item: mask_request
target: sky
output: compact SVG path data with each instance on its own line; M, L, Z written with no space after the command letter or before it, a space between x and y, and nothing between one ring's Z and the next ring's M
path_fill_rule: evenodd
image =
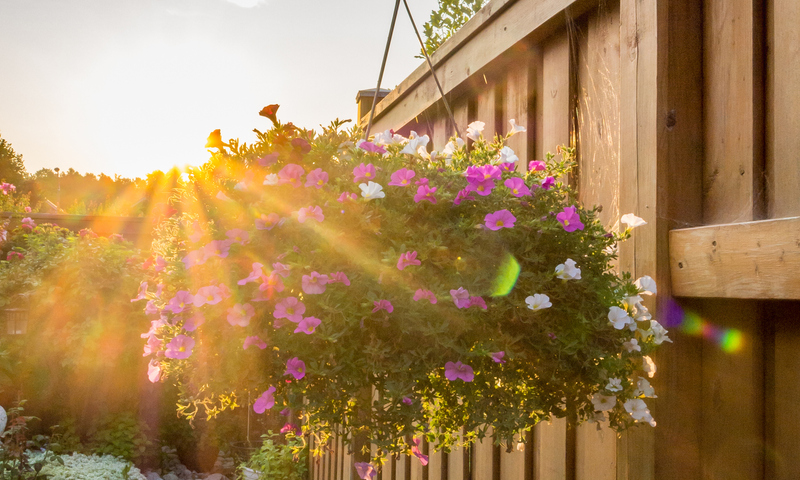
M144 177L147 173L177 166L202 164L210 156L204 147L208 134L219 127L223 139L238 138L249 143L255 139L252 128L267 129L271 122L257 114L264 105L280 103L279 120L312 129L336 119L356 118L356 92L376 85L394 4L387 0L0 0L0 133L23 158L29 173L44 168L73 168L82 173ZM419 45L401 3L382 86L393 89L420 64ZM437 6L437 0L407 0L419 29Z

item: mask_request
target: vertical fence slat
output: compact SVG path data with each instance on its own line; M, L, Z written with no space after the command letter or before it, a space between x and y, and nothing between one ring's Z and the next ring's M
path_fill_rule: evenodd
M500 478L512 480L525 480L525 451L517 448L520 441L518 434L512 443L512 451L507 453L507 445L501 445L500 462ZM530 448L530 445L526 445L525 448Z
M766 111L767 137L766 142L769 215L772 219L800 215L800 162L800 81L800 2L793 0L768 0L768 14L767 23L769 31L767 37L768 46L767 71L767 107Z
M487 79L485 83L482 77L477 80L479 91L475 98L476 106L476 115L474 119L485 123L483 134L483 138L491 140L497 131L496 118L496 112L498 107L497 88L493 79Z
M479 441L475 442L473 450L473 466L472 470L473 480L493 480L493 466L494 462L493 457L494 450L493 441L493 429L489 428L486 433L486 437Z
M442 102L437 103L436 117L433 128L433 135L431 136L432 148L438 152L441 152L444 148L449 138L454 134L450 123L448 114Z
M550 422L541 422L534 427L533 443L534 453L534 480L561 480L566 479L566 445L567 441L566 430L566 419L554 419Z
M617 476L616 454L617 440L616 432L606 425L601 426L598 431L598 424L585 423L577 427L576 436L576 480L615 480Z
M428 446L429 463L427 467L428 471L428 480L448 480L442 477L442 465L445 458L444 453L440 451L433 452L434 446L430 444Z
M800 379L797 374L800 369L800 356L796 355L800 347L800 310L796 307L789 309L782 306L773 306L770 321L774 322L774 350L771 376L772 388L770 393L771 403L765 408L768 416L767 424L771 426L771 438L768 444L773 453L769 459L766 478L777 480L787 480L797 477L797 473L800 469L800 423L795 414L800 396Z
M538 48L531 47L525 51L517 54L508 68L506 75L502 126L498 126L500 133L507 134L510 130L509 119L514 119L517 124L526 127L526 132L516 134L509 139L506 144L514 151L521 161L520 169L527 168L528 161L533 160L533 140L536 129L533 103L535 92L534 75L532 70L540 63L540 56Z
M467 480L469 473L469 465L466 456L469 450L462 447L452 448L451 452L447 455L448 467L448 480Z

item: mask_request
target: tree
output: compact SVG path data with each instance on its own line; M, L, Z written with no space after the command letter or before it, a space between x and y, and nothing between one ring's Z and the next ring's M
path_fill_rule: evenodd
M15 152L10 143L0 136L0 181L6 182L18 185L24 181L28 176L24 166L22 155Z
M465 24L473 15L479 11L485 2L485 0L438 0L439 7L438 10L432 11L430 20L423 25L423 32L426 38L425 43L425 49L430 56L439 48L439 46L443 43ZM425 58L421 56L417 58Z

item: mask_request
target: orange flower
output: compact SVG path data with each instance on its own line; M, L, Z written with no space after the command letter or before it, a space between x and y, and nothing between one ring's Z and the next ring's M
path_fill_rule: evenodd
M223 143L221 137L221 129L216 129L208 136L207 141L205 148L217 148L221 150L226 144Z
M276 116L277 111L280 105L277 104L273 104L263 107L258 114L270 119L274 124L278 123Z

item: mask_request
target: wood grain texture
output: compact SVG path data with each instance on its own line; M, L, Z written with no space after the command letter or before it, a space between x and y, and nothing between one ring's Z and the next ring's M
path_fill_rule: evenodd
M576 480L616 480L617 433L605 425L587 423L577 427L576 434Z
M770 391L768 397L770 401L766 408L767 420L771 433L768 437L768 468L764 478L779 480L789 480L797 477L797 473L800 469L800 417L794 414L800 407L800 369L800 356L796 355L800 347L800 304L796 302L776 302L770 305L772 312L768 320L774 324L773 333L773 354L765 357L772 360L770 367L771 375L767 375Z
M498 114L498 109L502 109L502 98L498 98L497 92L498 88L494 80L490 79L484 80L485 77L476 79L478 92L475 96L475 118L472 120L478 120L485 123L484 131L482 133L485 139L491 140L498 131L498 125L496 121Z
M800 299L800 276L792 272L800 271L800 217L674 230L670 232L670 251L672 275L672 289L675 296L767 299Z
M705 224L715 224L755 220L759 218L763 161L761 130L758 93L760 82L758 71L761 59L756 57L758 20L754 15L760 0L744 0L733 2L705 0L703 4L704 26L704 91L705 123L704 206Z
M472 480L493 480L494 450L492 433L492 429L489 427L484 438L476 442L472 450Z
M513 150L520 159L521 163L520 168L527 168L527 162L533 159L533 148L535 125L534 105L536 93L535 88L535 76L534 72L541 60L541 55L538 48L525 45L525 49L514 53L515 60L511 64L506 73L502 127L500 132L505 135L510 131L509 119L514 119L517 124L526 127L527 131L515 134L507 140L506 145Z
M567 421L563 419L555 419L550 422L541 422L534 427L533 443L534 451L534 472L533 479L538 480L562 480L567 478L566 453L567 440L566 429Z
M500 479L525 480L526 464L526 454L525 449L531 446L520 443L519 434L514 438L514 445L512 445L512 451L508 452L505 445L502 446L500 454ZM518 447L521 446L522 450Z
M767 5L768 44L767 71L767 97L766 120L767 133L766 146L767 164L768 214L770 218L776 218L800 215L800 107L800 25L800 2L793 0L768 0Z
M542 45L543 62L542 69L542 75L543 83L541 92L542 100L542 123L541 154L539 158L543 159L545 153L550 152L555 153L557 146L563 144L569 145L570 141L571 102L570 95L570 43L567 31L563 30L559 32Z
M427 467L428 476L426 480L448 480L443 477L443 463L446 459L445 454L441 451L433 452L433 446L429 444L428 447L429 463Z

